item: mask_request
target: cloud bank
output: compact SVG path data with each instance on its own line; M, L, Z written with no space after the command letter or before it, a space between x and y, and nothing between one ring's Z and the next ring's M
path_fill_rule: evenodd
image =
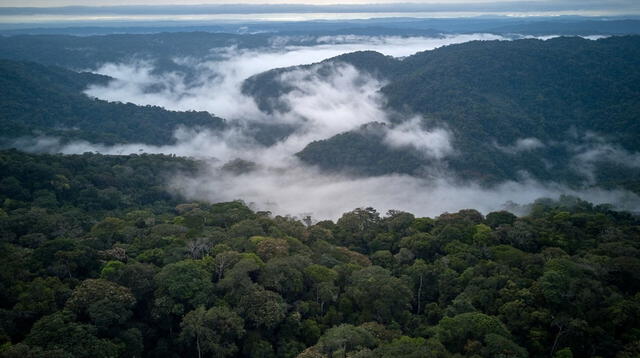
M513 204L526 205L541 197L556 198L563 194L573 195L597 204L614 202L619 209L638 210L639 197L622 190L606 190L595 188L576 190L552 183L542 183L531 180L520 182L510 181L488 188L475 184L461 184L447 177L427 180L406 175L391 175L372 177L354 177L338 175L328 175L316 169L290 163L280 168L262 167L252 172L236 175L224 172L212 165L206 175L197 177L175 177L171 183L172 188L190 199L206 198L214 202L233 200L241 198L254 207L280 214L288 214L300 216L309 214L316 219L337 219L343 213L358 207L373 207L382 212L391 209L407 211L419 216L436 216L444 212L453 212L466 208L474 208L484 213L507 208Z

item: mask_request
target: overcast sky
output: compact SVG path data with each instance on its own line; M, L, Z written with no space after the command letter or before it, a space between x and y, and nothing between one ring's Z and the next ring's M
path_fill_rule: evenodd
M429 4L441 4L439 5L466 3L482 3L493 4L500 3L506 6L511 5L534 3L547 4L552 7L559 3L568 4L573 4L578 9L584 6L590 7L596 5L603 7L632 6L638 3L638 0L551 0L436 0L344 0L340 1L336 0L0 0L0 7L47 7L70 6L102 6L125 5L186 5L209 4L304 4L318 5L339 4L361 4L384 3L406 3Z

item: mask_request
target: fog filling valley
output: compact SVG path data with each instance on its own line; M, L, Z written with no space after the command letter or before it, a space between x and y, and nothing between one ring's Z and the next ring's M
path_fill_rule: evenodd
M295 155L311 142L328 138L372 122L384 123L383 143L391 148L412 148L431 164L458 154L453 143L453 133L445 127L430 125L426 119L413 115L396 124L392 119L399 114L385 111L385 98L378 92L385 82L346 64L324 64L283 73L278 80L294 89L277 99L286 108L268 113L261 111L253 98L242 93L244 79L271 69L315 63L341 54L363 50L371 50L395 57L403 57L444 45L475 40L510 40L495 34L446 35L442 38L337 36L317 38L314 46L289 46L286 38L274 38L271 48L243 50L232 47L212 49L210 58L174 58L174 63L191 69L195 77L175 72L160 72L153 60L140 60L123 63L106 63L91 71L115 78L107 85L93 85L86 90L86 95L110 101L130 102L141 105L156 105L172 110L196 110L207 111L226 120L230 125L228 130L217 132L181 128L175 132L176 144L161 146L138 144L107 146L99 143L77 142L62 144L55 138L40 138L25 141L20 145L32 151L60 152L70 154L92 151L106 154L163 153L197 158L208 164L202 173L195 177L178 173L170 179L169 187L191 200L227 201L241 199L259 210L268 210L277 214L310 215L315 219L336 219L344 212L360 207L371 206L382 212L391 209L408 211L420 216L436 216L446 211L473 208L486 212L507 208L513 209L542 197L557 197L562 194L574 195L595 203L615 203L619 208L636 211L640 208L640 198L631 192L593 188L578 191L553 183L540 183L523 175L523 180L506 182L489 188L457 180L443 167L432 165L429 177L398 175L364 177L345 174L329 174L301 162ZM594 145L577 148L574 164L588 178L592 173L589 164L598 158L616 158L640 166L640 157L602 141L594 141ZM254 125L285 125L295 128L291 134L269 146L256 142L249 129ZM548 145L535 138L522 138L511 145L499 149L514 154ZM255 162L256 166L240 173L222 169L224 164L237 159ZM328 67L329 76L318 74L320 66Z

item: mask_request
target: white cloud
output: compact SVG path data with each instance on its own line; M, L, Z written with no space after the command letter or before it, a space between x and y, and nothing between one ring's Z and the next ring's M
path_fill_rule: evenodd
M595 183L597 167L598 163L610 163L629 168L640 168L640 153L636 152L629 152L620 146L613 143L609 142L604 138L594 133L586 133L582 138L582 144L565 144L575 153L570 163L571 167L586 178L591 183Z
M147 153L152 154L174 154L180 156L207 159L230 160L236 158L238 153L257 146L253 140L247 137L237 129L230 129L223 132L199 131L180 127L174 134L176 144L166 145L131 144L109 145L79 140L68 143L63 143L57 138L48 137L30 138L20 138L11 143L16 147L31 152L42 152L72 154L81 154L87 152L92 152L110 155L123 155Z
M361 178L338 175L329 175L297 163L289 163L287 167L273 168L262 168L257 171L237 176L222 173L214 167L204 176L194 178L186 177L175 177L171 187L191 199L198 200L205 198L214 202L242 199L262 210L269 210L277 214L300 215L310 213L317 219L336 219L343 213L358 207L371 206L382 212L391 209L405 210L419 216L436 216L445 211L453 212L467 208L474 208L484 213L502 209L508 206L508 202L523 205L528 204L541 197L557 198L562 194L574 195L594 203L616 203L619 208L639 210L640 197L625 191L610 191L598 189L573 190L556 184L546 184L533 181L516 182L510 181L488 188L475 184L459 184L446 177L427 180L405 175L395 175Z
M415 117L411 119L387 130L384 137L384 142L394 148L413 148L425 156L431 158L439 160L453 153L453 148L451 142L451 133L443 128L436 128L429 130L425 130L422 125L423 120L419 117Z
M600 161L610 162L633 168L640 168L640 153L632 153L612 144L602 144L587 149L574 157L579 161L585 163L592 163Z
M536 138L531 137L527 138L520 138L515 141L512 145L506 146L502 146L494 142L494 146L500 150L506 153L512 154L516 154L522 152L532 151L538 149L544 148L546 145Z

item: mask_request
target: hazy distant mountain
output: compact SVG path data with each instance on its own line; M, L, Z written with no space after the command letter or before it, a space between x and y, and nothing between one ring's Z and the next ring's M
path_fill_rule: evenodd
M472 33L487 32L505 34L570 35L616 35L640 33L640 18L632 16L606 17L557 16L546 17L542 16L532 17L485 16L461 18L417 18L410 12L392 18L386 17L368 19L305 21L218 21L176 20L171 22L161 21L128 21L123 23L103 22L87 22L27 23L10 23L0 24L0 34L9 35L27 34L38 35L49 34L85 36L119 34L139 34L150 35L171 32L200 32L241 34L296 35L321 36L325 35L346 34L378 36L431 36L443 33Z
M29 61L75 69L84 69L93 68L103 63L129 61L135 59L150 59L157 60L164 69L172 69L166 66L177 66L170 59L177 57L202 57L210 54L212 48L235 46L239 48L254 48L268 45L268 35L242 35L200 32L183 33L142 34L138 35L128 34L100 36L89 36L83 37L63 35L23 35L4 37L0 37L0 58Z
M516 33L536 35L594 35L598 34L609 35L640 34L640 21L631 19L617 19L615 20L588 20L578 21L574 20L544 21L537 21L525 23L515 23L502 25L488 30L489 32L500 33Z

